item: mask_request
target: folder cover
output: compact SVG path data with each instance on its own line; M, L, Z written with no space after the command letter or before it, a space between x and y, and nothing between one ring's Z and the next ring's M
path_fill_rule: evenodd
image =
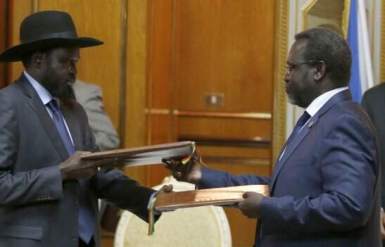
M132 166L139 166L155 164L161 164L163 159L178 158L182 158L191 157L195 151L196 147L194 142L190 141L184 141L182 142L169 143L163 144L146 146L142 147L119 149L83 154L82 156L82 160L93 161L90 166L95 166L100 167L123 166L127 165Z
M244 186L238 186L206 189L186 191L176 192L163 193L159 193L156 198L155 205L155 210L162 212L163 211L167 211L174 210L180 208L203 206L211 205L218 206L229 206L234 205L239 202L243 200L242 195L246 192L255 192L263 194L265 196L269 196L269 189L267 185L248 185Z

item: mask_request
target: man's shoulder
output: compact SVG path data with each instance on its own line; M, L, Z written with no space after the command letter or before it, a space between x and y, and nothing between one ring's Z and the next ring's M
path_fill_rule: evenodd
M94 84L85 82L80 80L76 80L76 81L73 85L73 87L76 93L77 92L86 93L93 92L97 91L98 92L101 90L99 86Z
M84 106L87 102L92 101L101 97L101 91L100 87L94 84L87 83L79 80L77 80L73 85L75 96L77 100L80 104Z
M329 126L333 126L339 129L348 129L348 131L362 131L366 133L372 133L372 137L374 134L374 128L372 123L368 115L365 111L363 107L359 104L350 100L348 100L335 105L331 110L329 115L327 115L327 123L329 123Z
M22 94L22 92L21 88L19 84L20 84L19 80L17 80L13 82L5 87L1 89L0 88L0 93L1 97L5 97L11 99L17 100L21 98L15 98L16 95L21 94Z
M382 97L380 98L385 98L385 83L381 83L381 84L375 86L369 89L365 92L363 97L367 100L373 98Z
M351 121L359 123L359 125L368 125L369 120L365 111L361 105L355 102L350 99L341 100L336 102L326 111L321 115L322 123L324 124L336 126L345 125L347 121Z

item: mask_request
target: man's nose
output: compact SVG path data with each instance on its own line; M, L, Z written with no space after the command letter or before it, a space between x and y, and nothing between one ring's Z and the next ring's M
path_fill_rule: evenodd
M285 82L288 82L290 78L290 73L291 75L290 71L286 70L284 76L284 78L283 78Z
M75 76L76 76L77 72L77 68L75 64L71 64L69 67L69 72Z

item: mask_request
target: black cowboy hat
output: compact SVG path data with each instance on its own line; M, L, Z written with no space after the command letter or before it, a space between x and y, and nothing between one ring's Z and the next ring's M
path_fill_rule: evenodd
M59 11L42 11L33 14L25 18L21 24L20 29L20 44L6 50L0 54L0 61L8 62L19 61L32 52L57 47L87 47L100 45L104 42L93 38L87 37L77 37L76 29L71 17L68 13Z

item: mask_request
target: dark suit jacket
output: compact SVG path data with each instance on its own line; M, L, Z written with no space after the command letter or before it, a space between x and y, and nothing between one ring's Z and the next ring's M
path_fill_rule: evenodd
M363 97L362 101L362 105L368 114L375 126L379 143L379 149L381 165L381 204L382 208L385 208L385 84L380 84L366 91ZM385 246L385 240L383 240L383 246Z
M378 138L380 146L379 150L380 152L382 172L382 191L381 195L382 207L385 208L385 181L384 177L385 168L384 170L385 162L385 84L381 84L374 87L365 92L362 101L362 105L367 112L370 117L376 128Z
M79 184L77 180L62 182L58 164L67 159L68 155L54 124L37 94L27 80L22 76L19 80L4 89L0 90L0 213L0 246L15 247L53 247L73 247L78 246L78 196ZM100 171L89 180L88 195L92 198L94 212L97 216L97 198L104 198L145 218L147 213L146 206L152 190L140 186L134 181L126 177L118 170ZM77 150L92 150L95 146L93 137L90 130L85 112L79 104L75 103L72 107L63 107L62 111L66 119ZM98 245L98 233L96 232L96 240Z
M269 184L271 191L271 197L262 199L260 210L260 218L261 226L257 233L257 247L299 247L303 246L320 247L380 247L379 218L379 168L374 130L367 116L357 104L353 103L349 91L339 93L330 99L309 121L287 147L281 160L277 162L271 179L254 176L232 176L228 174L211 170L204 170L203 177L200 187L213 187L248 184Z

